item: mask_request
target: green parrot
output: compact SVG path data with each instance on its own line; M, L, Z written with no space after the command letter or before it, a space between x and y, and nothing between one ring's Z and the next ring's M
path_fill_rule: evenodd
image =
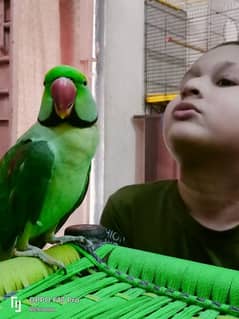
M32 242L37 243L39 237L41 242L58 242L54 235L59 227L81 203L87 191L92 158L95 153L99 137L98 130L95 124L97 120L97 114L96 105L88 88L86 77L75 68L65 65L60 65L49 70L45 76L44 83L44 91L37 122L24 134L19 138L14 146L10 148L0 161L0 261L15 256L37 256L47 263L64 266L45 254L39 247L33 246ZM63 238L58 241L64 242Z

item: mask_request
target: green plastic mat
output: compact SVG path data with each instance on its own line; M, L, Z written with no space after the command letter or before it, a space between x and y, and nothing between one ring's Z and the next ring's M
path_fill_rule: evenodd
M27 319L44 318L76 318L85 319L89 318L100 319L134 319L138 318L183 319L191 318L210 319L226 319L239 317L239 271L227 269L174 258L112 245L104 245L96 250L96 257L75 246L82 257L67 266L67 274L60 270L33 284L16 292L3 297L0 306L0 318L6 319L11 318Z

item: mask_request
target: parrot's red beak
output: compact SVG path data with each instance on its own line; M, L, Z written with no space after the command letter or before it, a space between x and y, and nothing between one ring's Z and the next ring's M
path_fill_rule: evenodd
M60 77L53 82L51 86L51 94L53 98L54 102L55 110L58 116L62 119L63 119L70 115L72 108L73 107L76 95L76 87L72 80L68 78L62 77Z

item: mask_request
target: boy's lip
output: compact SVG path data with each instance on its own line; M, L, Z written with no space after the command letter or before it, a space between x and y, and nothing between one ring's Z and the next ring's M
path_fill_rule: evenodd
M186 102L179 102L181 103L177 104L173 111L173 112L178 111L194 110L199 113L201 113L201 112L194 104Z
M176 106L173 110L172 114L175 119L180 120L186 120L191 118L196 115L194 114L197 113L201 113L201 111L193 104L186 102L180 102L180 103L176 105Z

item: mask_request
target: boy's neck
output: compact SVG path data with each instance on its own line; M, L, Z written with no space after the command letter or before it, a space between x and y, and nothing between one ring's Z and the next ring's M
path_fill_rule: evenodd
M232 169L233 165L231 167L225 166L227 169L223 172L221 164L218 171L216 162L214 166L207 169L204 167L198 167L195 169L191 170L181 168L181 176L178 183L178 187L180 194L186 205L188 207L193 218L206 227L214 230L221 231L230 229L239 225L239 167Z

